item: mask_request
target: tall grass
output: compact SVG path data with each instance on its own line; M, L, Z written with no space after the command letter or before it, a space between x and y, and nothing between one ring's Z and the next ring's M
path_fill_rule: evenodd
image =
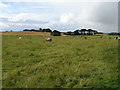
M3 36L3 46L2 50L3 56L2 66L3 76L3 87L6 88L59 88L117 88L118 86L118 42L117 40L109 39L109 37L108 36L101 38L97 36L88 36L88 39L83 39L79 36L54 37L50 37L53 38L53 42L46 42L43 40L47 37L43 36L22 36L22 39L19 40L17 36Z

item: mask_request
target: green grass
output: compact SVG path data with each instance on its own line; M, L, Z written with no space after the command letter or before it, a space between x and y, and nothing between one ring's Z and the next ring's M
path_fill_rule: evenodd
M54 41L50 42L46 42L43 40L47 37L43 36L22 36L22 40L19 40L17 36L3 36L3 43L2 51L3 57L2 62L3 88L118 88L118 41L113 39L114 38L113 36L110 40L108 36L103 36L105 37L101 38L98 36L88 36L88 39L83 39L82 40L80 36L52 37Z

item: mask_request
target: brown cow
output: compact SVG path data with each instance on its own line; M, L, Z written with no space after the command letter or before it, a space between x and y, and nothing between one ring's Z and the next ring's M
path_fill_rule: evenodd
M87 37L82 37L83 39L87 39Z
M46 38L46 42L47 41L51 42L52 40L52 38Z

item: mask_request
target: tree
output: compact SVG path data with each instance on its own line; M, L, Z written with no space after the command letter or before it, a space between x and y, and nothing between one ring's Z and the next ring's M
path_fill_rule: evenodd
M68 35L74 35L74 33L70 31L69 31L65 34Z
M88 31L86 29L82 29L80 30L82 35L85 35L85 31Z
M91 35L92 35L93 30L92 29L88 29L88 34Z
M103 32L98 32L98 34L103 34Z
M76 35L80 35L79 30L77 30L73 32L75 36Z
M51 33L53 36L61 36L61 33L59 31L55 30Z
M42 32L45 32L45 29L42 29Z
M30 31L37 31L35 29L31 29Z
M42 32L43 32L42 28L39 28L39 31Z
M96 30L92 30L93 32L93 34L97 34L98 32Z
M45 32L52 32L52 29L51 31L48 27L46 30L45 28Z
M31 30L25 29L22 31L29 31Z
M120 35L120 33L116 32L112 32L107 35Z
M99 31L93 30L96 35L98 32Z
M48 28L46 29L39 28L39 31L42 32L51 32L53 31Z

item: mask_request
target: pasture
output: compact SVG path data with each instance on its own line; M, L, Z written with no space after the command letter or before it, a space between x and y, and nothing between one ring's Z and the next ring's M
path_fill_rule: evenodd
M114 40L114 36L112 36L112 39L109 39L109 36L103 36L103 39L98 36L88 36L87 35L88 39L83 39L79 36L64 36L62 37L58 36L56 37L50 36L53 40L52 42L45 42L45 38L48 37L48 36L32 36L28 35L28 36L23 35L21 40L17 38L19 37L15 35L9 36L11 35L6 35L2 37L2 66L3 84L2 82L3 88L118 88L118 40Z

